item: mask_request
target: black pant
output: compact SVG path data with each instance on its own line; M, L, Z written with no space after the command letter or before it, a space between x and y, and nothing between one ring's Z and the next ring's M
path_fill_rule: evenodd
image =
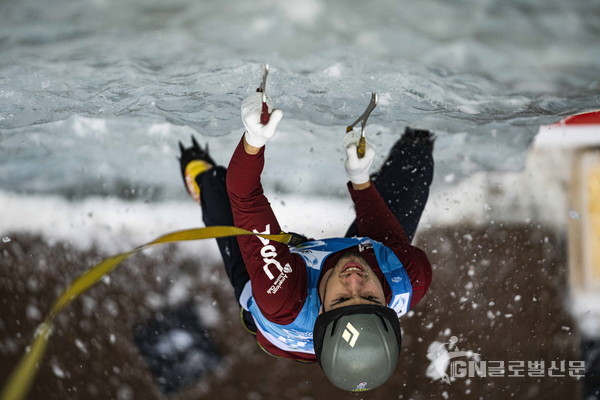
M198 182L200 189L202 214L205 226L214 226L218 225L229 226L234 225L230 203L226 188L226 168L221 166L216 166L198 177ZM230 281L234 288L236 300L238 300L246 283L249 279L236 237L217 238L217 243L224 263L225 269Z
M433 138L430 142L424 141L408 141L400 139L392 148L385 162L381 168L372 178L379 192L404 229L411 242L429 195L429 187L432 181L434 166L432 154ZM226 171L225 167L217 166L198 177L198 183L201 189L201 204L204 224L208 226L223 225L233 226L233 219L225 183ZM233 287L238 301L245 285L249 278L241 254L236 237L216 239L223 259L226 272ZM346 233L346 237L358 235L355 220Z

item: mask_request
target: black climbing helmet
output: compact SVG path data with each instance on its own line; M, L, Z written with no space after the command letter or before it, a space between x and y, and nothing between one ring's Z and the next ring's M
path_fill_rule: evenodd
M401 344L401 335L400 326L396 312L388 307L376 305L352 305L321 313L316 320L313 335L315 352L320 365L328 379L339 388L350 391L364 391L374 389L387 381L396 368Z

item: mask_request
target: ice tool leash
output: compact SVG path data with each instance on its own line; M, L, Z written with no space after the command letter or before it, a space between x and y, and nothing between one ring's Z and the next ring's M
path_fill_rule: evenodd
M37 328L32 342L6 382L0 394L0 400L20 400L25 397L33 381L40 363L43 358L52 330L54 319L70 303L97 283L105 276L114 270L123 262L135 254L149 247L160 244L226 237L251 235L292 246L302 243L306 238L294 233L284 233L271 235L256 233L240 228L232 226L212 226L210 227L182 230L168 233L128 251L106 258L77 277L59 296L42 322Z

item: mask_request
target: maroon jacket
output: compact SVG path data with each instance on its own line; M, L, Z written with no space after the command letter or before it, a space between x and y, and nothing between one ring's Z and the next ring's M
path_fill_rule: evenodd
M238 241L245 264L250 277L253 295L260 310L269 321L280 324L289 324L294 320L301 310L307 295L307 275L305 263L298 255L291 253L286 245L270 241L254 236L239 236ZM429 288L432 275L430 262L423 251L411 245L400 224L389 209L373 183L368 189L355 191L349 182L348 188L356 210L356 216L359 236L367 237L380 242L392 249L405 268L411 281L413 292L410 307L414 307L423 297ZM264 165L264 146L257 155L250 155L245 152L242 139L238 145L233 155L227 170L227 188L231 204L235 226L260 233L277 234L281 232L280 226L263 191L260 178ZM274 346L258 331L257 340L263 349L276 356L306 361L315 361L314 355L284 351ZM284 282L274 282L287 263L292 268ZM390 290L378 267L373 267L386 291L386 296L390 295ZM322 271L331 267L339 257L333 254L328 259ZM368 262L372 267L377 263Z

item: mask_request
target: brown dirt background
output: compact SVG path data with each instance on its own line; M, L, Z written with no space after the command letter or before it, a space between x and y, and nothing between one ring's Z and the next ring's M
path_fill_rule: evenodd
M461 379L449 384L432 380L425 375L428 364L427 349L432 341L447 342L451 335L458 336L460 349L481 353L482 360L522 360L526 361L581 360L579 333L567 310L568 282L566 236L536 224L512 225L498 223L482 227L462 226L421 230L415 243L428 253L434 269L433 283L428 294L411 315L400 319L404 333L401 359L395 376L384 386L371 392L347 393L333 387L324 377L317 366L272 358L263 353L238 323L238 309L221 265L204 265L201 254L194 258L178 256L177 246L164 246L158 251L136 255L111 275L109 282L102 282L71 304L57 319L46 355L29 394L28 399L148 399L246 399L250 400L277 399L547 399L581 398L581 382L572 377L554 378L483 378ZM39 237L21 234L8 234L12 241L0 245L0 385L4 382L31 339L35 328L57 296L73 278L108 254L96 249L82 252L65 242L49 243ZM133 342L132 327L153 316L152 297L164 295L172 283L183 276L188 280L193 292L192 301L221 314L221 323L209 331L223 358L222 366L203 379L168 397L162 394Z

